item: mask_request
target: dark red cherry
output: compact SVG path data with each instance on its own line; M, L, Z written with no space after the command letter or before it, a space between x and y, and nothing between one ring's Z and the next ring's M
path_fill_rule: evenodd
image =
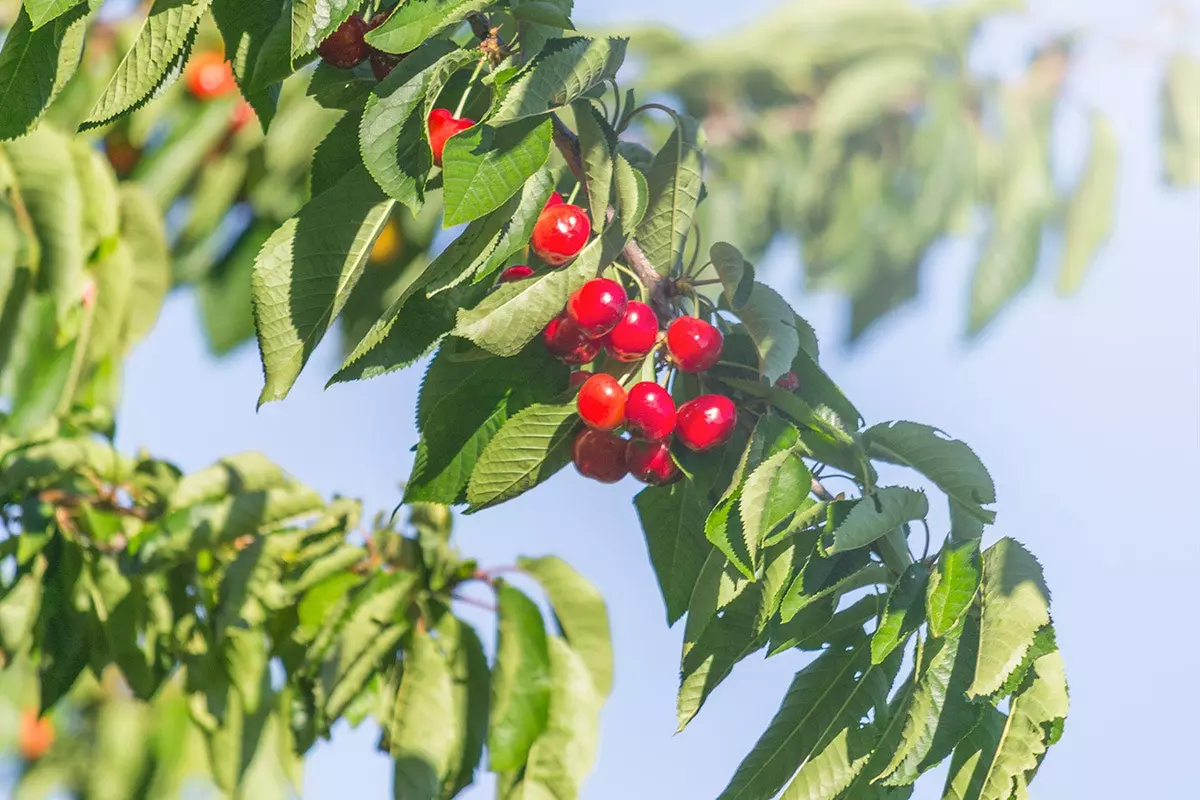
M683 476L671 456L669 443L665 440L655 441L642 441L634 439L628 442L626 453L626 463L629 473L636 479L649 485L665 485L680 479Z
M657 383L650 381L645 381L634 385L629 391L626 399L624 411L626 427L632 435L649 440L660 440L670 435L676 426L676 409L675 404L669 392Z
M332 66L343 69L353 68L366 59L370 53L364 37L368 28L367 24L362 18L352 15L318 46L317 51L321 58Z
M500 283L505 283L520 280L529 277L534 274L534 270L528 266L524 265L514 265L507 268L503 271L498 279Z
M579 391L576 398L577 410L582 420L591 428L604 431L611 431L619 427L625 421L626 395L625 390L613 376L603 373L597 373L588 378Z
M696 317L684 316L676 319L668 326L666 341L672 358L678 368L685 372L702 372L716 364L720 357L723 345L723 336L717 328L705 321Z
M800 383L798 376L793 372L790 371L779 377L775 382L775 385L788 391L795 391L799 389Z
M737 420L736 408L729 398L719 395L708 394L700 396L680 406L677 413L676 436L685 446L694 451L701 452L715 448L729 441L733 434Z
M576 436L572 449L572 460L578 472L582 475L604 483L615 483L627 474L626 457L627 442L613 433L589 429L585 429Z
M600 344L583 334L566 315L564 312L550 322L543 331L543 340L551 355L566 364L578 365L588 363L595 359L600 350Z
M575 370L570 373L568 380L568 385L570 389L577 389L583 385L594 374L589 372L581 370Z
M586 243L590 234L590 222L584 210L575 205L563 203L544 208L532 231L531 245L535 253L544 261L552 266L561 266L566 264L580 252Z
M644 357L654 348L658 334L658 319L651 307L639 301L629 301L623 317L609 333L606 340L607 349L614 358L621 361L637 361Z
M603 336L614 328L624 315L628 304L628 298L624 289L618 282L605 278L596 278L588 281L570 296L565 311L579 329L591 338L598 338Z
M475 121L467 117L457 118L448 109L436 108L431 111L428 119L429 141L435 166L442 166L442 157L446 141L452 136L475 125Z

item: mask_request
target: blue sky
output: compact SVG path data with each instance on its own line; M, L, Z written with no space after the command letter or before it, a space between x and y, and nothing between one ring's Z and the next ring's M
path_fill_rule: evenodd
M978 343L960 340L971 248L958 242L944 246L925 275L919 300L891 318L852 353L836 345L845 320L835 297L800 292L795 248L783 242L761 266L761 276L790 298L825 340L823 362L871 422L906 418L934 424L975 447L997 480L999 517L989 536L1014 535L1041 557L1054 595L1054 615L1071 682L1072 708L1064 740L1051 752L1033 789L1034 798L1184 798L1196 707L1188 689L1200 664L1191 625L1200 531L1191 503L1200 475L1200 192L1164 190L1158 183L1157 90L1163 48L1185 40L1195 48L1200 2L1179 3L1192 12L1189 35L1150 12L1162 4L1093 0L1058 149L1068 162L1077 155L1084 133L1082 110L1094 105L1108 113L1122 144L1121 198L1115 234L1076 298L1056 297L1050 268ZM680 629L668 630L631 501L635 485L600 486L566 472L536 491L498 509L457 521L457 544L486 565L509 564L520 554L559 553L594 581L610 601L617 661L616 688L604 714L600 760L584 791L587 799L700 798L715 796L769 720L793 672L803 663L797 653L743 662L684 734L673 735ZM252 346L218 362L206 356L190 296L173 295L158 329L130 360L118 439L125 448L144 446L192 470L240 449L260 449L321 491L360 495L371 509L393 506L416 439L413 412L421 368L323 392L322 383L335 366L333 348L323 347L287 401L254 411L262 374ZM319 747L306 768L305 798L389 797L390 765L374 748L376 731L366 726ZM702 35L724 30L776 4L767 0L577 1L576 19L585 25L656 17ZM1032 0L1036 17L989 27L979 64L1004 71L1017 65L1030 36L1077 17L1081 4ZM915 797L940 797L940 780L930 779ZM1156 42L1157 51L1131 47L1133 39ZM490 781L468 797L490 797Z

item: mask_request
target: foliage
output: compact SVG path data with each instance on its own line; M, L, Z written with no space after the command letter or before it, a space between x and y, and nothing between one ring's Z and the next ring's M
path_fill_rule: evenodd
M528 594L459 554L450 542L451 505L472 514L538 488L568 463L579 423L566 372L536 339L576 289L601 272L653 307L663 324L689 310L724 333L722 360L704 374L680 373L659 347L636 362L593 362L625 384L662 378L678 403L712 392L734 400L738 423L728 444L701 453L671 446L682 481L643 489L635 501L670 624L684 618L677 720L682 730L739 662L754 653L808 652L777 713L721 794L722 798L906 796L920 775L950 758L947 798L1021 798L1067 716L1067 688L1040 564L1012 538L982 546L996 499L992 478L968 446L927 425L901 421L869 427L821 365L816 335L731 243L715 242L703 259L696 224L728 184L705 188L705 137L696 118L621 93L616 83L627 41L568 34L570 2L406 3L367 37L376 54L404 57L380 80L367 61L350 71L305 66L317 44L354 12L374 12L379 3L267 2L254 10L219 1L152 5L140 32L93 26L121 44L60 89L7 109L0 153L0 391L0 507L6 527L0 588L0 645L6 664L37 677L29 695L41 710L91 703L80 749L57 779L79 796L113 744L106 715L125 714L149 745L120 766L134 797L171 795L155 785L194 768L228 794L279 793L305 754L338 720L376 719L393 762L396 798L452 797L470 783L485 754L502 798L575 798L596 754L599 711L613 684L612 640L602 599L579 573L555 557L517 560L554 609L552 625ZM433 350L415 415L420 434L406 526L382 514L363 530L358 502L321 496L258 454L238 454L190 475L151 455L124 456L111 447L122 356L149 330L170 282L196 282L214 343L256 333L266 379L260 403L284 398L326 332L340 323L351 347L331 381L357 380L406 367ZM976 320L989 320L1036 250L1047 192L1040 98L1027 87L1007 105L1011 145L1027 158L995 188L996 243L986 248ZM845 152L849 141L896 116L858 105L856 92L900 98L934 80L911 54L888 51L885 66L863 59L831 80L849 94L820 108L805 175L844 187ZM596 234L569 265L555 271L522 250L553 188L590 206ZM170 87L188 58L220 39L261 126L231 124L238 98L186 96ZM492 654L458 612L471 581L493 590L498 637ZM448 142L439 169L428 144L428 112L452 104L481 123ZM27 4L42 29L92 9L70 2ZM905 466L928 490L879 483L876 463ZM928 18L904 11L896 46L919 45ZM38 63L61 65L67 36L37 39ZM438 221L463 227L435 258L425 256ZM496 283L497 270L526 259L538 269L530 279ZM927 519L931 502L947 502L952 525L936 538ZM129 171L110 167L119 145L135 143L140 161ZM888 240L855 220L851 238L872 249ZM180 755L190 736L205 744L201 765ZM838 475L855 489L833 496L822 481ZM1101 164L1083 183L1104 188L1112 176ZM1086 255L1098 240L1085 232L1076 248ZM1061 67L1049 50L1034 71ZM235 200L241 228L225 227Z

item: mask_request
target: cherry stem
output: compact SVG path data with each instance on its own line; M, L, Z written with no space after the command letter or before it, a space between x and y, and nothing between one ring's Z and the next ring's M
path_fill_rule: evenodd
M582 182L577 181L565 202L569 205L574 204L575 199L576 199L582 185Z
M627 112L621 122L618 128L618 132L623 132L629 125L634 117L639 114L651 110L659 110L667 113L674 117L679 113L665 105L657 103L645 103Z
M633 281L639 290L639 296L643 298L648 297L646 288L637 274L630 269L614 261L610 266Z
M466 104L476 80L481 72L484 64L488 60L485 58L481 58L476 65L471 77L460 98L454 114L454 118L461 118Z

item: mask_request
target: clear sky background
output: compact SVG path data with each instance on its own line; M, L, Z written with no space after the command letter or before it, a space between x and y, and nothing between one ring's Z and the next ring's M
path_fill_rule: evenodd
M1196 704L1192 689L1200 663L1194 628L1200 530L1195 509L1200 471L1200 192L1162 189L1157 152L1157 91L1163 54L1185 36L1154 13L1158 0L1031 1L1034 17L989 26L977 62L1001 72L1017 68L1030 41L1066 21L1087 23L1058 149L1068 159L1077 158L1085 135L1082 111L1095 104L1110 116L1122 143L1121 199L1115 234L1075 299L1056 297L1051 267L978 343L961 341L971 248L959 243L942 248L924 279L919 300L888 319L858 348L846 352L837 341L846 320L836 298L801 292L796 248L783 242L760 267L760 275L788 297L824 339L823 362L871 422L905 418L934 424L974 446L998 484L998 522L987 536L1016 536L1042 559L1054 597L1053 614L1071 680L1072 708L1064 740L1053 749L1032 789L1034 798L1103 800L1192 798ZM802 654L750 658L718 689L685 734L673 735L681 626L669 630L631 501L636 485L600 486L567 472L507 506L457 521L456 543L487 567L512 563L517 554L560 554L596 583L610 602L617 661L616 688L604 714L600 760L584 791L590 800L696 799L715 797L771 717ZM369 509L391 509L411 465L419 367L368 382L321 389L336 365L334 347L322 347L288 400L254 411L262 376L253 345L219 362L207 356L190 295L174 294L156 331L129 362L118 440L125 449L144 446L193 470L237 449L259 449L320 490L364 497ZM374 749L378 730L366 724L318 747L306 770L305 798L390 797L391 764ZM702 36L728 29L775 5L771 0L576 0L581 26L657 18ZM1200 2L1178 3L1191 12L1191 46L1195 48ZM915 797L939 798L941 780L928 779ZM490 798L492 782L486 779L467 797ZM1129 47L1132 37L1155 43L1156 51Z

